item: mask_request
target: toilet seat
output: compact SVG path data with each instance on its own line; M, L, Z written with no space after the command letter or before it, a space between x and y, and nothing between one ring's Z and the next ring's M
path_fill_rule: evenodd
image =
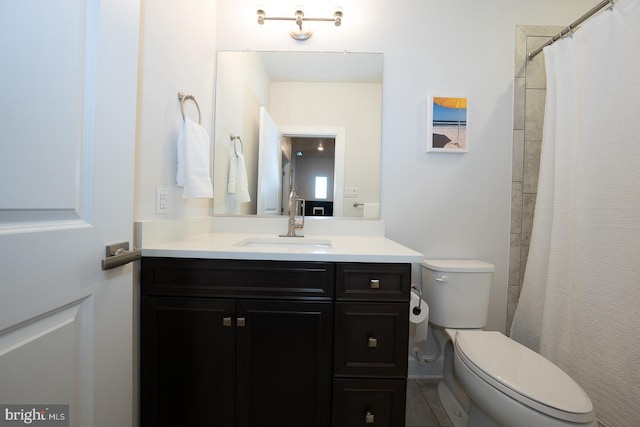
M477 330L460 330L456 332L455 347L460 360L474 373L488 384L521 403L531 408L555 418L575 423L587 423L594 420L592 403L580 386L568 375L554 364L537 353L498 332Z

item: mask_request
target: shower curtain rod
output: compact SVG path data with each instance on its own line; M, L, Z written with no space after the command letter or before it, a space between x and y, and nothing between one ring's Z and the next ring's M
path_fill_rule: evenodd
M531 52L528 56L528 60L532 60L535 56L542 52L545 47L550 45L554 43L563 37L567 34L571 32L578 26L602 9L607 6L613 7L615 1L611 0L603 0L589 11L565 28L559 33L544 44L535 50Z

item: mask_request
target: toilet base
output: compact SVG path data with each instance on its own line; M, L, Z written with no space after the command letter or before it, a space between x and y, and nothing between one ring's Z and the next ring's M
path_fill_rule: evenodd
M499 427L501 426L484 413L475 403L471 402L469 411L467 412L443 380L438 384L437 391L440 402L452 427Z
M443 378L439 383L437 389L439 399L441 404L450 423L454 427L469 427L469 415L471 408L471 400L467 394L458 384L454 376L454 368L453 357L454 349L451 339L446 341L444 348L444 355Z
M469 421L468 416L464 409L453 395L447 386L443 381L439 381L437 388L437 393L442 406L452 427L467 427Z

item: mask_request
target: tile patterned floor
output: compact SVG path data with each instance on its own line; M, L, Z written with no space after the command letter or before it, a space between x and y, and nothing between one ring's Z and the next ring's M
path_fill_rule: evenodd
M407 383L406 427L437 427L450 426L446 416L439 402L436 389L439 380L418 379L414 380L409 379Z

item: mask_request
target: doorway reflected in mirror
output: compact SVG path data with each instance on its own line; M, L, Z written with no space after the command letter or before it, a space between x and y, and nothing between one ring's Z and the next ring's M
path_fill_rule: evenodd
M335 138L319 137L290 137L284 136L282 146L282 174L283 188L287 188L289 181L293 183L297 193L301 198L306 200L305 209L305 216L333 216L335 153Z

